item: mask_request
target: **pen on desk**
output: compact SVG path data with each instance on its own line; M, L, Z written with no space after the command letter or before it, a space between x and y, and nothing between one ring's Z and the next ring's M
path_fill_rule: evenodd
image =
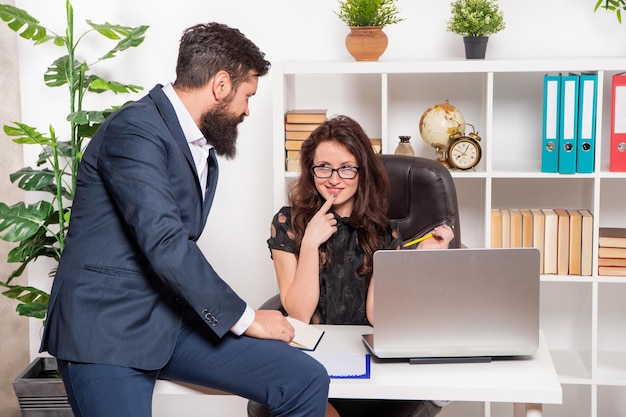
M433 237L433 233L429 233L419 238L413 240L403 245L403 247L408 247L418 243L425 240Z

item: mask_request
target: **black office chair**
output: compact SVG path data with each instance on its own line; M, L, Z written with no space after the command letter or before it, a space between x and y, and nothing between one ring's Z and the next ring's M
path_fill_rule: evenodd
M388 216L391 220L397 222L401 234L405 242L410 241L427 233L437 226L445 223L453 228L455 235L454 239L450 242L449 248L461 248L461 231L455 185L449 170L436 161L420 157L382 154L378 156L387 170L390 181Z
M397 222L402 237L405 243L425 234L437 226L446 223L453 228L455 236L448 248L461 248L461 230L455 184L448 169L436 161L426 158L400 155L380 154L379 156L389 175L390 183L388 215L391 221ZM261 305L260 309L271 310L278 310L287 315L281 304L278 293Z

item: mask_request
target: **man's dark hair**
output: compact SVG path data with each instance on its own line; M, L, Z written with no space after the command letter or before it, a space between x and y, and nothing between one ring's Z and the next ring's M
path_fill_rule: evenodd
M271 63L264 58L265 54L239 30L220 23L213 22L206 24L198 24L185 30L180 42L179 53L176 68L176 77L175 85L182 89L196 89L202 87L218 72L223 70L229 73L232 83L233 89L237 89L238 85L249 77L250 70L257 76L262 76L268 73Z

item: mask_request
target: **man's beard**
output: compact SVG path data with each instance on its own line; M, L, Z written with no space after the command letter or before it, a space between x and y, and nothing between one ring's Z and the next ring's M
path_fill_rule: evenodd
M228 112L228 106L229 102L220 102L214 110L208 112L204 115L200 129L206 139L214 148L217 155L222 156L228 159L234 159L237 153L236 144L238 133L237 127L244 119L244 115L234 116Z

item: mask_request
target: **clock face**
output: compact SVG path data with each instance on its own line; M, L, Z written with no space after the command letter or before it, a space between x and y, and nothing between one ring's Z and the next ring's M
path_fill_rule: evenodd
M448 159L450 164L454 167L460 169L469 169L475 167L480 160L481 154L480 146L474 140L467 138L461 138L450 145L448 152Z

